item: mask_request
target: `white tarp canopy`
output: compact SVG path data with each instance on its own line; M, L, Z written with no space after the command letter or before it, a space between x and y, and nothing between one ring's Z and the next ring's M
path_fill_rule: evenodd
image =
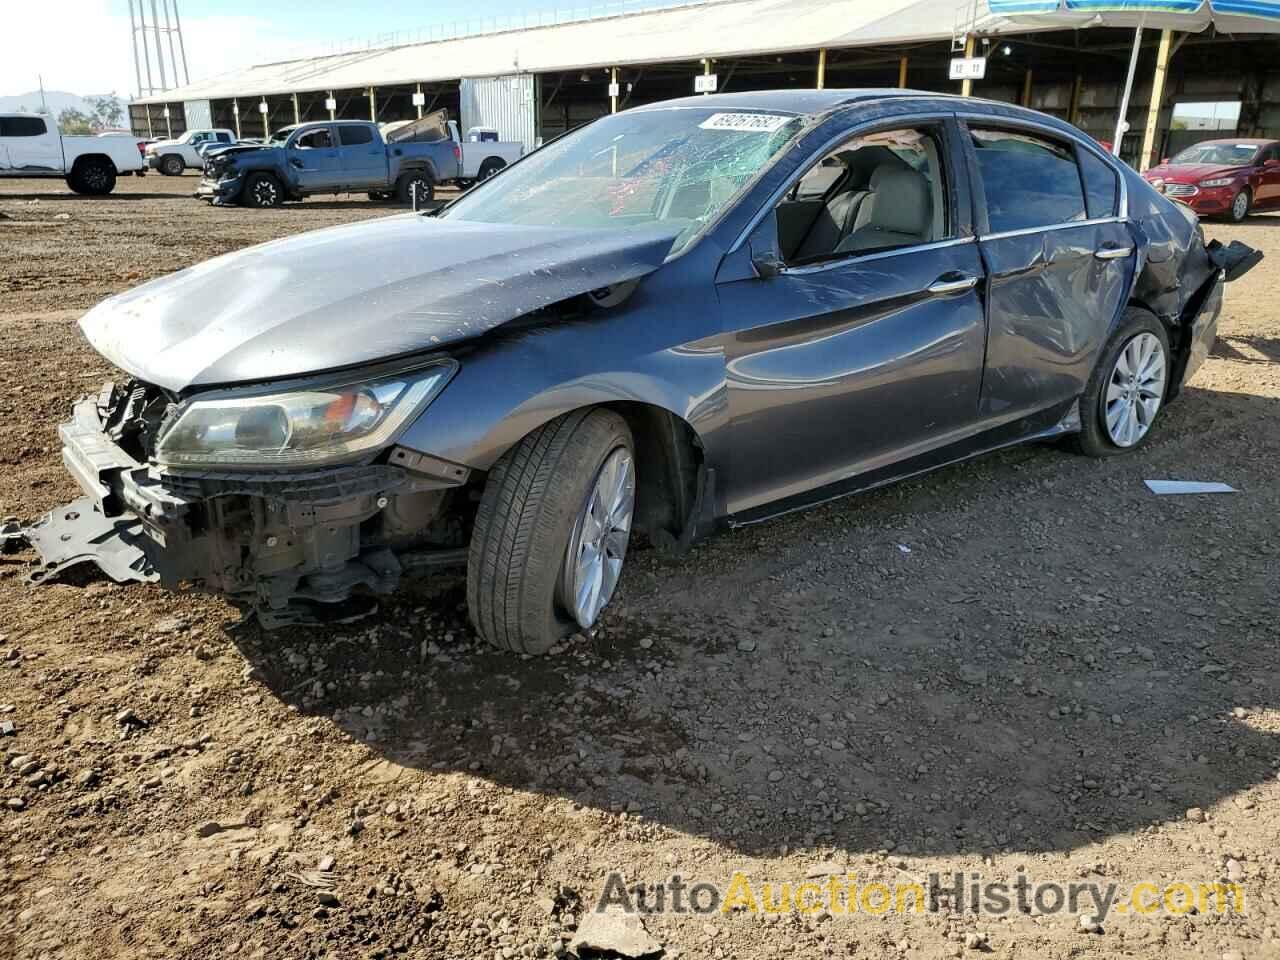
M1123 27L1144 27L1192 32L1199 32L1211 26L1224 33L1263 33L1280 32L1280 0L988 0L989 11L994 15L1029 28L1074 28L1100 26Z
M452 80L527 72L539 73L716 58L723 58L945 39L953 35L953 10L935 0L719 0L617 16L256 66L134 101L146 103L256 96Z

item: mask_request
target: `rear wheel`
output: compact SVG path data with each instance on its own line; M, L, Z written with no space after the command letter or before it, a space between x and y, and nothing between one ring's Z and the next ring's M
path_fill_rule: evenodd
M160 172L169 176L177 176L182 174L185 169L185 164L182 157L175 154L171 154L163 157L160 162Z
M73 191L83 195L100 196L110 194L116 185L117 175L115 167L108 159L91 157L76 162L66 181Z
M1096 457L1114 456L1136 449L1145 442L1165 401L1171 368L1168 338L1163 325L1153 314L1140 308L1129 307L1120 326L1109 340L1080 401L1081 432L1076 439L1081 453Z
M272 174L264 173L256 173L249 178L243 189L243 202L249 206L261 208L265 208L278 206L283 200L283 192L277 179Z
M477 182L483 181L487 179L500 171L506 166L506 162L502 159L498 157L491 157L484 160L478 171Z
M432 200L434 196L434 183L429 174L419 171L402 174L396 185L396 198L401 204L413 205L416 197L416 202L419 207Z
M1238 223L1243 221L1248 216L1252 201L1251 191L1247 186L1238 192L1233 199L1229 213L1229 217L1232 222Z
M471 620L479 634L499 648L527 654L543 653L570 633L593 626L612 596L622 570L634 511L636 477L632 436L625 420L609 410L587 409L564 415L536 430L504 455L490 472L477 514L468 559L468 604Z

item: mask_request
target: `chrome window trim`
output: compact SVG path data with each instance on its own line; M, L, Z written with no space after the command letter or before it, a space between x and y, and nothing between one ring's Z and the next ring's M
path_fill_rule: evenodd
M1125 169L1114 156L1101 149L1100 145L1075 133L1028 118L1012 117L958 111L955 116L958 121L987 123L995 127L1024 127L1047 134L1051 137L1068 140L1079 148L1085 149L1109 166L1118 181L1119 189L1117 214L1110 218L1098 218L1094 221L1078 221L1074 225L1091 222L1111 222L1115 220L1128 221L1128 190ZM1052 229L1059 225L1047 225L1042 227L1026 228L1025 232ZM1010 231L999 235L1012 235L1022 231Z
M940 111L921 114L912 114L891 118L881 118L869 122L864 126L855 125L834 135L817 149L800 169L771 195L748 222L728 249L726 255L736 252L790 188L802 178L839 143L863 134L883 129L888 130L910 127L915 124L944 122L955 117L954 111Z
M977 238L970 236L896 248L860 255L852 253L846 256L806 265L784 266L779 272L783 275L808 275L822 272L832 269L876 261L906 254L922 252L975 243Z
M1056 231L1080 227L1126 222L1126 218L1114 216L1110 217L1072 221L1044 226L1038 226L985 234L978 237L980 241L995 240Z

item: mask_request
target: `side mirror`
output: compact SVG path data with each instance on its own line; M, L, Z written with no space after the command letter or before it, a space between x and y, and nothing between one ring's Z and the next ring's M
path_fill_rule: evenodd
M781 274L785 266L784 262L771 253L767 253L753 256L751 262L757 276L761 279L770 279Z

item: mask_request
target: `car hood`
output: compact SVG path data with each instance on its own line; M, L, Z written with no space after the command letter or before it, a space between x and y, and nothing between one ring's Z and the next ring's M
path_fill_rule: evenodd
M1162 164L1147 170L1143 175L1147 180L1157 178L1179 182L1197 182L1204 179L1226 176L1233 176L1246 170L1245 166L1226 166L1219 164Z
M654 272L663 262L680 227L666 223L628 230L564 228L478 223L408 214L301 234L221 256L105 300L82 318L80 325L89 342L109 361L142 380L179 393L189 388L278 379L429 351L480 335L540 307Z

